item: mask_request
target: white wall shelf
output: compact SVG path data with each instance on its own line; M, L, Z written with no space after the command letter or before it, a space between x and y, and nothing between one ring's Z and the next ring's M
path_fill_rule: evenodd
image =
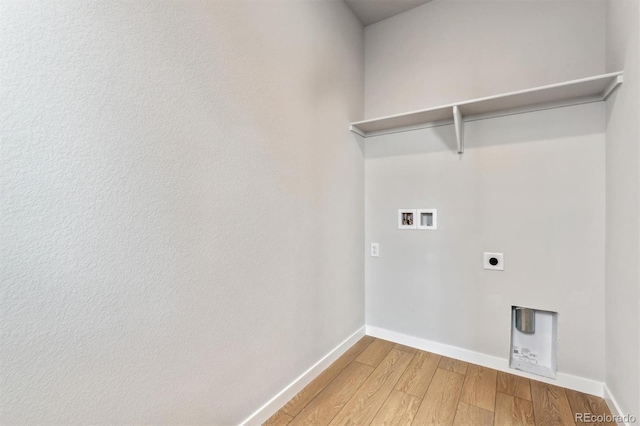
M466 101L414 111L406 113L351 123L350 130L359 135L365 137L375 136L443 125L454 124L459 154L464 151L464 122L501 116L606 100L619 86L623 81L623 72L615 72L581 79Z

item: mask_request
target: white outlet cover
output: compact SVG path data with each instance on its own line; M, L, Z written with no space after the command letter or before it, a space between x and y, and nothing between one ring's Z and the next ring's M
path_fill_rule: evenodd
M371 248L370 253L371 257L379 257L379 243L371 243Z
M484 252L484 269L489 270L495 270L504 271L504 257L503 253ZM497 259L497 264L493 265L491 262L491 259Z

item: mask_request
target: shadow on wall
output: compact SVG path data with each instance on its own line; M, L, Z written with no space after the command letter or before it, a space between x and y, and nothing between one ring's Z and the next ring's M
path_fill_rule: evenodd
M587 104L512 115L474 121L465 122L465 150L518 143L539 141L600 133L604 132L604 102L596 105ZM453 125L444 125L435 127L367 138L365 145L365 158L378 158L449 151L456 156L457 144Z
M453 125L442 125L440 126L385 135L370 137L366 139L365 146L365 158L378 158L407 155L440 152L445 151L457 152L457 142Z
M358 148L360 152L364 157L365 154L365 138L361 136L354 133L352 133L352 137Z

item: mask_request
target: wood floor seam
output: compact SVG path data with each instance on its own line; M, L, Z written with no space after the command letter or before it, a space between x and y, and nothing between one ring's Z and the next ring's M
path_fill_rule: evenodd
M421 399L423 398L407 393L408 392L404 392L400 390L394 389L396 391L404 394L410 396Z
M353 396L357 394L364 384L363 382L355 391L353 394L345 404L345 407L353 397ZM327 424L331 424L336 417L344 407L343 405L340 410L333 415L331 419ZM362 365L366 365L354 360L353 359L352 364L355 363ZM372 371L369 375L369 377L374 372ZM322 425L325 426L327 426L326 425Z
M456 405L456 411L453 418L452 424L455 424L456 418L458 414L457 411L457 407L459 403L459 399Z
M390 397L394 390L398 382L410 364L413 360L415 356L414 354L408 352L401 349L396 349L407 354L411 355L411 358L407 364L407 365L398 377L398 379L393 384L393 388L392 386L391 390L383 402L378 409L375 414L372 418L372 422L374 418L375 419L378 414L385 403Z
M461 373L449 370L443 369L439 367L437 368L440 370L441 370L453 373L463 377L466 377L466 373Z
M494 425L495 423L495 415L497 408L497 403L498 385L498 375L496 375L496 387L495 385L496 392L496 396L494 399L493 414L494 412Z
M353 394L349 400L345 405L346 406L353 397L358 394L359 390L364 386L364 384L363 382ZM337 416L341 413L340 412L344 406L343 406L332 418L327 424L331 424L335 418ZM351 363L355 363L366 366L368 364L365 364L359 361L358 362L356 357ZM411 354L412 356L413 358L413 354ZM378 366L374 367L377 368L377 367ZM406 351L405 353L407 353ZM379 366L379 363L378 364ZM372 372L373 374L373 371ZM384 402L383 403L384 405ZM375 416L374 417L375 419Z
M381 409L389 399L394 389L392 388L391 390L383 402L378 409L374 415L373 415L372 420L369 424L370 426L373 422L373 419L375 419L380 411Z
M374 420L380 411L380 410L384 405L386 401L390 397L396 386L398 382L408 367L413 360L415 356L414 353L411 353L407 351L403 351L402 349L398 348L398 350L399 350L410 355L411 355L411 360L410 358L409 362L398 378L393 385L393 386L387 397L380 406L373 417Z
M371 422L383 402L384 402L413 356L397 349L392 349L376 368L358 391L340 411L330 424L334 426L348 424L367 424Z
M534 424L536 425L540 424L538 422L538 420L536 416L535 410L533 410L533 412Z
M297 416L318 394L354 360L377 339L369 336L364 336L346 351L326 369L322 372L304 388L293 397L281 410L285 413L293 417Z

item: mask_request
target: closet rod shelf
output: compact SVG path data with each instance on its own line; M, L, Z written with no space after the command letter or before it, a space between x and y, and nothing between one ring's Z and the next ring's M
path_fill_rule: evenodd
M623 81L623 72L617 72L518 91L414 111L406 113L351 123L350 130L361 136L368 137L454 123L458 142L458 152L463 153L464 142L463 138L464 122L518 113L528 112L606 100L619 86Z

